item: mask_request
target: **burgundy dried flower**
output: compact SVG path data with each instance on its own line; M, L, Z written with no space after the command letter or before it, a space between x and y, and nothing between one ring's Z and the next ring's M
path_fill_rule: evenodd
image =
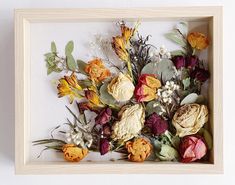
M106 108L104 109L99 113L95 119L96 124L104 125L105 124L111 120L112 112L113 111L109 108Z
M172 60L176 68L179 69L183 67L185 67L185 57L183 56L175 56L175 58L174 56Z
M201 82L205 82L209 77L209 71L201 68L196 67L198 68L196 68L191 72L190 76L195 79L196 79Z
M189 68L193 68L197 65L199 61L198 62L198 57L196 56L190 56L186 57L186 67Z
M110 148L110 144L108 140L109 139L103 138L101 138L100 141L100 154L103 155L104 155L109 152Z
M207 152L207 148L203 138L201 136L197 135L193 135L189 136L185 136L184 139L183 137L179 146L179 150L181 157L181 162L187 163L200 159L204 156L205 156L206 152Z
M103 135L106 137L110 137L112 133L110 125L106 124L104 126L103 124L102 132L103 130Z
M158 113L153 112L155 113L151 114L145 122L145 125L148 126L151 130L151 132L155 135L160 135L164 133L168 128L168 124L166 120L162 119L159 115L156 114Z

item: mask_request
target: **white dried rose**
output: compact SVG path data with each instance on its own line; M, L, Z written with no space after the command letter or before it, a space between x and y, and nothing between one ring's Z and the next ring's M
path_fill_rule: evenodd
M108 93L112 95L118 102L122 102L127 101L131 99L134 93L134 90L135 88L130 77L127 75L122 74L124 73L119 73L119 75L117 77L113 78L111 82L109 83L107 89L108 87Z
M194 103L192 104L186 104L179 108L174 115L172 121L172 123L176 129L177 133L175 134L179 136L179 137L183 137L187 135L191 135L197 133L203 126L207 121L208 123L208 110L207 106L203 105L199 105L199 104Z
M136 105L125 107L119 112L120 116L120 121L115 122L112 128L113 132L112 131L112 136L113 140L120 140L124 142L131 139L139 134L144 125L145 113L143 106L140 104L136 104Z

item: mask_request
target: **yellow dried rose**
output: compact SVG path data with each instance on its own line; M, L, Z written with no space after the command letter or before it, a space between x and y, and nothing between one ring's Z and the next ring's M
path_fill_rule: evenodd
M70 103L72 103L75 97L81 98L80 97L82 96L78 93L82 90L82 88L78 83L78 81L76 76L73 72L70 76L64 76L64 78L59 79L59 83L57 87L58 91L58 96L59 98L65 96L69 96L70 98Z
M130 77L127 75L122 74L124 73L119 73L119 75L117 77L113 78L111 82L109 83L107 87L108 89L108 93L112 95L116 101L121 102L127 101L131 99L134 93L134 90L135 88Z
M208 39L204 34L197 32L194 32L190 33L187 37L187 39L192 48L194 48L200 50L207 48L209 44L209 40Z
M135 104L137 105L127 106L124 107L120 110L119 115L119 121L115 122L112 128L112 133L111 137L112 137L114 141L118 140L122 142L124 142L131 139L139 134L144 125L145 113L143 106L140 104Z
M109 70L105 68L105 67L101 59L97 58L93 60L88 62L88 63L85 68L85 71L88 75L89 73L90 78L96 82L100 82L109 77L111 74Z
M84 158L85 158L88 153L88 149L82 148L80 148L73 144L65 144L63 147L62 152L63 150L65 160L72 162L78 162L82 160Z
M133 142L131 141L126 142L126 144L125 146L128 152L128 158L130 161L137 162L143 162L150 154L152 150L152 144L151 146L150 142L143 138L137 138L139 139L135 139Z
M208 123L208 110L207 106L203 105L199 105L199 104L194 103L192 104L186 104L179 108L174 115L172 121L172 123L176 129L177 133L175 134L179 136L179 137L183 137L187 135L191 135L197 133L203 126L207 121Z

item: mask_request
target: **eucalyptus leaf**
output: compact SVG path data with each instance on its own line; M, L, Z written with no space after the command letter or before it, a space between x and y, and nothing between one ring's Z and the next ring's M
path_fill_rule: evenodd
M162 78L162 81L165 82L170 80L176 76L176 73L173 62L171 60L167 59L163 59L159 62L153 62L149 63L142 69L141 74L153 74L157 75L158 78Z
M100 99L102 103L109 105L115 105L117 103L115 99L114 100L113 96L108 93L107 89L108 83L104 83L100 88Z
M54 41L52 42L51 43L51 51L52 53L56 53L57 51L56 45Z
M72 53L74 48L74 44L73 41L69 41L66 45L65 50L65 55L67 56L72 54L70 53Z
M147 116L148 116L155 112L159 115L161 115L162 110L160 106L160 102L156 101L151 101L149 102L148 102L146 106L146 110Z
M183 47L186 47L187 43L183 36L176 30L173 30L172 32L165 34L165 37L179 45Z
M182 81L184 88L184 90L188 90L187 89L190 85L191 84L191 80L189 76L188 78L183 79Z
M77 60L77 65L80 73L84 74L84 75L88 74L85 72L85 68L87 64L87 63L81 60Z
M181 101L180 105L188 104L195 103L197 101L198 97L199 96L195 93L192 93L188 95Z
M158 158L163 161L170 161L175 160L179 158L179 155L176 149L168 145L163 144L162 143L160 152L157 152L155 153Z
M71 71L75 71L77 66L74 58L70 53L69 56L68 54L66 58L67 60L67 65L68 69L73 70Z
M176 25L176 29L178 29L183 36L184 34L185 38L188 34L188 23L186 22L180 22Z

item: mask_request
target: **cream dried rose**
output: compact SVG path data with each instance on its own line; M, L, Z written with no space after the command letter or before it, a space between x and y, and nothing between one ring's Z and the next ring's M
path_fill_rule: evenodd
M127 75L122 74L124 73L119 73L119 75L117 77L113 78L111 82L109 83L107 89L108 87L108 93L112 95L117 101L122 102L130 100L132 98L134 91L135 88L132 82L130 77Z
M186 104L179 108L174 115L172 121L172 123L176 129L177 133L175 134L179 136L179 137L183 137L187 135L191 135L197 133L203 126L208 120L208 110L207 106L203 105L199 105L199 104L194 103L192 104Z
M144 126L145 112L143 106L140 104L135 104L137 105L123 107L119 113L120 117L120 121L115 122L112 128L113 132L112 131L112 136L113 140L120 140L124 142L138 135L143 127Z

